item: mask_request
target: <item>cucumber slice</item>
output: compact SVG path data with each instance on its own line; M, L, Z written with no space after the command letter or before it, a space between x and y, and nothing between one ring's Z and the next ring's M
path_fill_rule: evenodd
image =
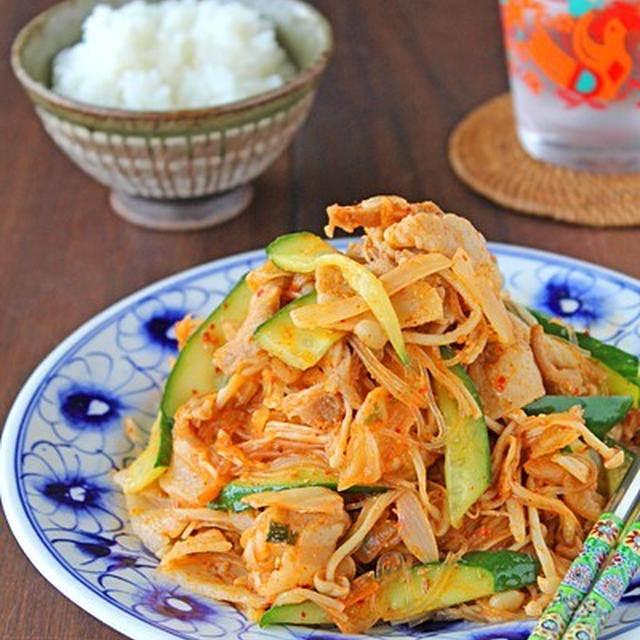
M383 620L398 620L422 615L430 611L444 608L504 591L519 588L535 582L538 571L538 564L531 555L504 550L497 551L478 551L467 553L455 564L431 563L414 567L407 576L403 574L402 579L391 577L383 585L380 595L380 599L388 610L383 616ZM448 585L432 599L428 593L431 584L440 579L445 580Z
M304 370L314 365L322 358L332 345L340 339L344 333L320 328L310 329L299 328L293 322L290 315L292 310L316 302L317 296L315 290L293 301L281 309L273 316L255 329L254 336L257 344L264 350L291 366Z
M583 414L586 427L602 440L613 426L623 420L634 402L630 396L588 396L580 397L548 395L538 399L523 407L523 409L527 415L533 415L557 413L566 411L573 406L580 405L583 409Z
M477 551L468 553L455 564L433 563L415 566L408 573L392 574L383 580L374 606L379 607L383 621L402 620L409 617L418 617L426 613L508 590L521 588L535 582L539 569L537 561L531 555L504 550L494 551ZM295 605L272 606L259 621L261 626L272 624L331 624L331 620L322 608L310 601ZM433 598L428 597L429 587L435 580L446 579L447 586Z
M267 246L266 251L268 257L277 267L286 271L305 273L311 272L315 270L317 258L326 254L337 253L335 249L325 241L313 233L307 232L298 232L278 237Z
M259 622L260 627L263 627L275 624L289 624L314 626L332 624L332 622L323 608L313 602L308 601L297 604L281 605L273 606L264 613Z
M328 474L322 470L310 468L295 468L284 472L281 476L266 480L262 478L256 480L250 478L234 480L226 485L220 492L216 500L208 503L208 507L212 509L238 512L250 509L250 506L241 500L251 494L269 491L279 491L310 486L318 486L337 489L337 478Z
M225 342L223 322L240 326L247 314L252 293L244 275L215 310L211 313L190 337L180 353L168 377L161 402L160 443L155 466L168 466L171 458L171 432L175 413L192 395L210 392L223 386L225 376L212 365L212 353Z
M461 416L456 402L440 384L435 383L436 397L447 427L445 435L445 479L449 512L452 526L459 527L467 511L491 484L491 464L488 431L484 417ZM463 381L465 387L471 392L480 410L481 406L477 391L471 379L461 365L456 365L450 369ZM453 357L453 352L448 348L440 349L444 358Z
M590 352L591 356L605 366L608 374L607 380L610 392L617 395L628 395L632 397L636 407L640 407L640 359L636 356L628 353L612 345L607 344L583 332L575 332L577 342L580 347ZM554 322L551 317L533 309L529 309L530 313L537 319L546 333L569 340L570 334L567 328L558 322Z
M148 486L161 475L166 470L166 466L157 464L159 453L161 438L161 418L159 414L152 426L148 443L144 451L134 460L132 464L117 473L116 478L124 493L129 494L139 492Z
M383 586L378 600L383 603L383 621L393 621L415 617L431 611L451 606L495 594L494 580L491 572L482 567L464 566L460 563L455 565L432 564L414 567L403 580L391 579ZM432 583L441 580L446 581L447 587L434 598L429 598L429 589Z
M492 574L494 582L494 592L496 593L520 588L535 582L540 568L536 559L529 554L505 550L494 550L490 551L474 551L466 553L460 560L459 565L482 568Z
M606 380L608 389L611 394L614 395L628 396L632 398L633 406L640 409L640 381L635 383L631 380L626 378L616 371L601 363L607 374Z
M313 272L318 266L329 265L337 267L351 288L361 296L382 327L403 364L408 365L409 361L399 321L390 299L381 281L363 265L348 257L335 251L329 244L314 234L303 232L280 237L270 244L266 251L269 257L278 267L288 271L307 273Z
M223 488L215 501L209 502L207 506L212 509L239 512L251 508L242 500L246 496L257 493L315 486L325 487L337 491L338 480L336 476L327 473L321 469L305 468L296 468L284 471L281 475L267 480L263 478L255 479L248 478L235 480L229 483ZM352 493L377 493L386 491L386 487L378 486L355 486L350 488L345 492Z

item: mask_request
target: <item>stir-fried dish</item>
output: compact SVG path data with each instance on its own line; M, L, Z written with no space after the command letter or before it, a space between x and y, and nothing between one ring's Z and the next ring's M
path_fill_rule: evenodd
M432 201L410 204L398 197L381 195L352 206L329 206L327 232L365 230L343 254L315 234L297 233L277 238L267 249L267 261L241 279L218 308L200 323L189 315L175 327L181 351L170 373L146 449L115 477L125 494L133 530L161 561L158 569L198 594L234 604L262 624L335 624L344 632L361 632L380 622L415 624L432 617L496 621L539 616L634 455L633 446L640 428L638 359L516 303L502 290L502 278L481 234L466 219L442 212Z

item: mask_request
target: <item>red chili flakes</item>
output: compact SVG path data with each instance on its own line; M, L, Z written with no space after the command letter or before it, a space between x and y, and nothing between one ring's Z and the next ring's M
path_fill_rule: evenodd
M507 380L506 376L502 375L499 375L493 382L493 386L495 390L499 393L504 392L505 389L507 384Z

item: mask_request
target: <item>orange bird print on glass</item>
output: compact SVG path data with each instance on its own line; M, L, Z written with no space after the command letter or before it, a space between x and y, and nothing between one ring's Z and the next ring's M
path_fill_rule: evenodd
M640 86L638 79L633 77L634 61L632 54L636 49L640 53L640 2L615 2L605 8L599 8L602 3L595 0L577 0L569 3L570 14L547 16L543 7L536 2L517 0L504 3L516 5L506 13L505 25L512 33L509 44L518 50L520 56L526 55L536 66L541 74L556 85L559 95L568 102L576 104L586 99L593 107L603 108L611 101L624 98L632 88ZM524 21L521 11L525 8L532 10L529 18L532 22L525 37Z

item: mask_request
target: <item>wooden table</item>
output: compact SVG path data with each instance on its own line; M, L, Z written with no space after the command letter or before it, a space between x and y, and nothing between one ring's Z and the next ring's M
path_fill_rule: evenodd
M0 338L3 374L0 389L0 418L4 418L21 385L40 360L66 335L98 311L148 283L191 266L235 252L262 246L277 234L303 228L319 231L324 224L324 206L335 201L349 203L376 193L399 193L410 199L433 199L447 209L467 216L491 240L528 245L587 259L640 277L640 230L597 230L570 226L515 214L476 196L455 178L446 160L447 135L458 120L476 105L507 88L496 3L491 1L363 0L315 0L335 27L335 54L308 123L289 150L256 183L256 200L241 217L217 229L175 235L146 231L123 222L110 211L105 190L74 167L49 141L5 63L0 69L1 133L0 170ZM113 640L123 637L89 616L56 591L33 568L12 538L4 518L0 518L1 577L0 582L0 637L4 640ZM3 42L8 42L29 18L52 3L48 0L6 0L0 27Z

